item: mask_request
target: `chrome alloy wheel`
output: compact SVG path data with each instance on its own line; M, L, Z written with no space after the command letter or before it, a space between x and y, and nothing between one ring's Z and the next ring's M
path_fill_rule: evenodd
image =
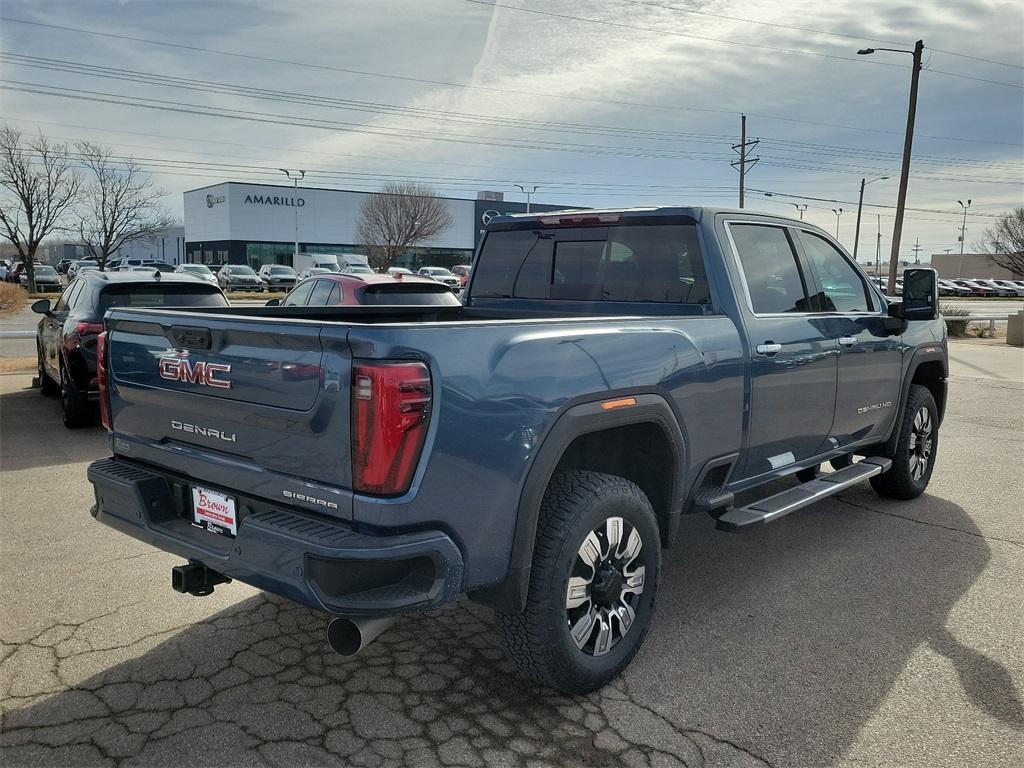
M909 468L912 478L916 481L921 479L927 470L933 446L932 431L932 418L928 408L922 406L914 417L909 442Z
M567 585L565 606L567 622L572 639L576 646L585 653L596 656L607 654L629 631L635 619L639 597L644 588L646 566L634 565L643 547L643 542L638 530L619 517L612 517L589 533L578 550Z

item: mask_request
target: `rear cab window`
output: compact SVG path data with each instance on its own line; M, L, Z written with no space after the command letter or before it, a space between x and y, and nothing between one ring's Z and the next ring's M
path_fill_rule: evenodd
M696 225L689 217L666 218L665 222L652 223L652 218L627 219L605 226L545 226L540 221L488 232L473 272L470 302L476 299L529 299L561 301L655 303L704 308L710 305L711 297Z
M785 227L767 224L731 222L727 227L742 273L750 310L757 315L767 315L791 313L806 313L814 311L805 280L799 265L796 252Z
M139 307L221 307L229 305L222 293L213 285L176 283L148 284L116 283L104 287L100 295L98 311L101 315L111 308L124 306Z

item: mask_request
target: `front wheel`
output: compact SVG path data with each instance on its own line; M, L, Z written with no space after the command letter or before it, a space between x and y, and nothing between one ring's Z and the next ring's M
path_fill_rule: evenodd
M589 471L571 471L554 476L542 500L526 605L523 613L496 613L498 633L507 657L521 675L566 693L587 693L609 682L627 666L641 645L651 623L660 569L660 542L656 517L648 497L633 483L620 477Z
M927 487L934 467L934 461L938 443L938 412L932 393L923 385L911 385L901 422L897 427L898 431L890 440L883 453L892 460L892 467L887 471L871 478L870 482L875 491L881 496L905 500L916 498L922 494Z

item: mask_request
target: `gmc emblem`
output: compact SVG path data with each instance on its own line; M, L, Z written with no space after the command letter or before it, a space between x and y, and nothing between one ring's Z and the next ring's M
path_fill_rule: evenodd
M232 385L230 381L222 378L217 378L217 374L228 374L231 370L231 365L225 364L210 363L202 361L191 362L185 355L162 357L159 364L159 374L161 378L172 381L178 381L219 388L229 389Z

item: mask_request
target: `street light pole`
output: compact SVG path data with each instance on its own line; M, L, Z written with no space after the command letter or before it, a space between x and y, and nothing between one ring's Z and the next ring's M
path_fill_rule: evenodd
M529 190L525 185L515 184L515 186L520 189L526 196L526 213L530 213L531 209L531 195L535 193L539 189L539 185L533 185Z
M798 209L799 215L800 220L804 220L803 219L804 210L806 212L808 205L806 204L789 203Z
M957 278L963 278L964 274L964 243L967 239L967 209L971 207L971 199L969 197L965 206L963 200L958 200L955 202L959 203L964 210L964 224L961 228L961 264L956 271Z
M922 67L923 41L918 39L912 52L900 49L874 48L859 49L858 54L868 55L878 51L887 51L912 54L913 61L906 131L901 173L889 267L888 295L895 296L896 280L899 252L909 177L914 127L918 94L919 74Z
M857 213L855 233L855 240L853 254L855 261L858 255L859 237L865 186L875 181L888 179L888 176L875 178L869 181L862 177Z
M839 236L840 217L843 212L843 207L838 209L831 209L834 214L836 214L837 221L836 230L836 238L838 242Z
M293 197L293 204L295 208L294 237L293 268L297 262L299 253L298 222L298 207ZM304 178L306 170L298 170L294 171L295 175L293 176L291 171L282 168L281 171L284 172L289 179L293 180L293 187L295 191L295 196L297 199L297 183Z

